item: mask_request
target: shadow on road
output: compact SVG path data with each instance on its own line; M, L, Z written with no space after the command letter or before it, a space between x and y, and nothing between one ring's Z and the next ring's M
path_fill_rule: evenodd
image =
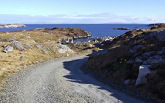
M98 79L96 79L97 77L95 79L95 75L93 78L93 75L89 74L91 73L84 72L80 69L85 62L86 60L87 62L88 57L87 57L80 59L71 61L67 61L63 63L65 69L69 70L70 72L70 74L65 76L64 77L68 79L69 79L69 81L78 83L83 84L94 85L100 87L97 89L101 90L105 90L111 92L108 94L114 97L124 103L130 103L128 99L129 96L126 95L118 90L113 89L109 86L104 84L103 83L98 81ZM130 101L132 101L131 98ZM138 100L137 103L139 103ZM92 53L91 55L93 55ZM136 102L136 99L135 100Z

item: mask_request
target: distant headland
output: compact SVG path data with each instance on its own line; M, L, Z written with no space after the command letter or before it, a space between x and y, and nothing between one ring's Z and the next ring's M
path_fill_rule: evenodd
M26 25L22 24L0 24L0 28L19 28L26 27Z

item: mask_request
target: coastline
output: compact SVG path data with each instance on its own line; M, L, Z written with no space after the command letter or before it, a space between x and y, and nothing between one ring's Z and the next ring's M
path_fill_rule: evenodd
M27 26L23 24L0 24L0 28L23 28Z

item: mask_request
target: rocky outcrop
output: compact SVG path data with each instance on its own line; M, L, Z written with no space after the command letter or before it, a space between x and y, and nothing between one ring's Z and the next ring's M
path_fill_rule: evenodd
M108 44L110 45L108 47L107 45L108 52L103 54L90 56L88 60L85 65L86 68L92 72L93 72L102 77L103 79L108 80L112 80L113 83L121 84L125 84L130 86L137 90L136 93L140 94L141 95L150 95L150 98L154 97L158 100L164 100L165 102L165 81L164 83L165 77L165 67L164 69L165 61L165 27L161 24L162 25L158 25L156 29L151 27L151 29L135 30L129 31L126 33L118 37L114 38L114 40ZM142 92L144 93L140 92L139 91L144 91Z
M0 28L19 28L26 27L26 25L20 24L0 24Z
M62 44L74 43L74 42L73 38L64 38L60 40Z
M139 71L137 79L135 84L136 86L140 84L145 83L147 82L145 77L146 75L151 73L151 70L148 68L152 65L142 65L139 67Z
M11 41L12 46L21 51L25 50L24 46L23 45L23 44L18 41L12 40L14 41Z
M13 51L13 47L9 45L5 46L4 45L3 52L6 53L12 51Z
M57 46L57 50L58 52L64 54L62 53L70 52L74 52L66 45L58 44Z

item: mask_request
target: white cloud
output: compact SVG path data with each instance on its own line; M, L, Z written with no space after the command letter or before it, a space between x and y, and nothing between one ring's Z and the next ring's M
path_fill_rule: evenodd
M24 15L16 15L4 14L0 14L0 23L15 23L32 24L58 24L62 23L77 24L90 24L95 23L93 24L102 23L144 23L142 24L149 23L161 23L165 22L165 17L140 17L122 16L112 15L108 13L99 13L101 14L96 14L78 15L65 15L61 14L57 15Z

